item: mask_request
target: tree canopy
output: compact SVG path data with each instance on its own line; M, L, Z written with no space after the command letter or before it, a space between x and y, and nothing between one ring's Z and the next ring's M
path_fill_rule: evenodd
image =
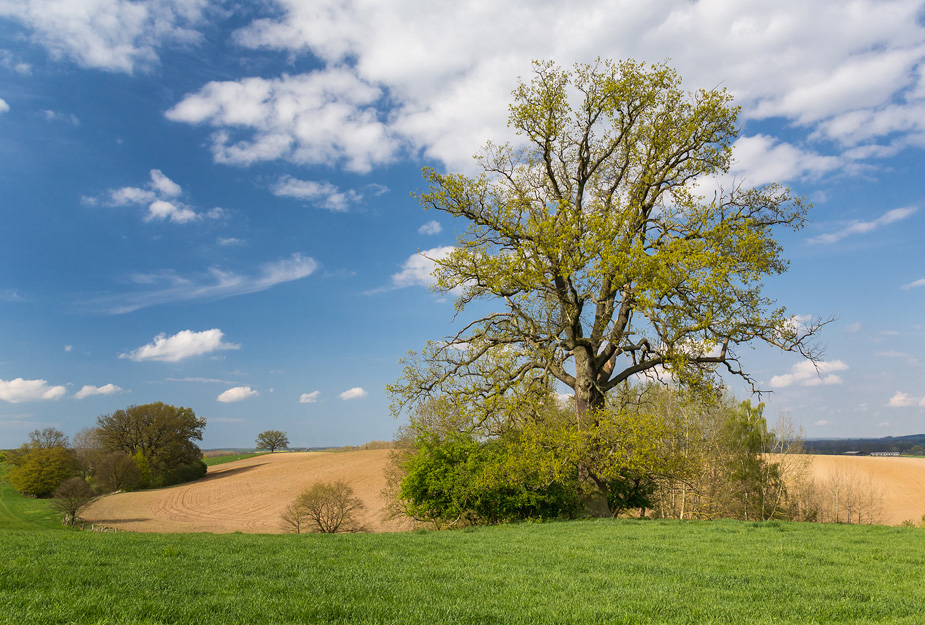
M437 292L456 295L456 314L467 321L456 335L431 343L407 360L402 380L391 387L397 411L431 397L445 397L466 414L463 428L482 436L496 436L531 419L532 406L544 404L555 389L565 385L573 391L574 418L571 431L591 432L601 424L607 429L607 394L639 375L671 379L689 387L712 388L719 367L760 390L740 360L740 347L758 341L814 359L819 353L810 340L824 321L801 326L762 292L762 279L788 269L775 230L802 228L809 205L778 183L751 188L737 182L706 191L707 185L729 171L739 109L724 88L684 93L679 76L665 65L602 61L565 70L550 62L535 62L533 78L514 89L509 123L524 140L524 147L488 144L476 158L482 173L473 177L424 169L430 189L418 196L425 208L441 211L468 223L450 254L434 259ZM606 492L606 479L583 462L582 480ZM595 437L589 434L587 454L595 453Z
M272 453L277 449L284 449L288 448L289 442L287 434L284 432L276 430L268 430L259 434L256 440L256 450L267 449Z
M111 414L97 417L98 440L107 452L122 452L135 458L143 473L148 469L155 481L164 483L182 481L200 476L205 473L205 465L201 463L201 451L193 441L201 439L207 421L197 417L191 408L177 407L158 402L115 411Z

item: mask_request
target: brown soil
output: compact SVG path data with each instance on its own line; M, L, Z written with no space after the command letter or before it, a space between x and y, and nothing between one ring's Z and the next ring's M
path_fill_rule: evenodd
M114 494L101 498L81 514L84 519L95 524L139 532L281 533L285 531L281 519L284 509L303 491L318 482L346 481L365 505L365 509L358 517L368 531L381 532L408 529L408 525L399 521L382 522L384 503L380 494L385 485L384 471L389 455L388 449L337 453L315 452L269 454L210 467L206 477L195 482L163 489Z
M919 524L925 514L925 458L880 457L868 456L859 457L827 455L813 455L813 475L818 486L840 473L859 485L858 488L865 489L872 488L874 492L882 494L882 505L879 517L879 523L890 525L898 525L905 520L911 520Z
M206 477L196 482L164 489L109 495L92 504L82 515L88 522L127 530L145 532L281 533L285 531L281 521L281 513L301 492L317 482L347 481L366 507L360 519L367 530L377 532L407 530L411 525L406 521L382 522L384 503L380 494L385 485L384 473L389 453L388 449L337 453L317 452L270 454L211 467ZM882 492L881 523L895 525L905 520L920 521L925 511L925 459L878 457L820 456L813 456L813 473L818 485L838 473L846 474L866 488L872 487Z

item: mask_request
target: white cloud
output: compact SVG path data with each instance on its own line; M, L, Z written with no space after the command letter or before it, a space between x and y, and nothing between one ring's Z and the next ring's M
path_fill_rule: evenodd
M334 185L327 182L321 182L301 180L286 176L282 176L270 190L278 196L314 201L321 207L336 212L346 212L350 206L359 202L363 199L363 195L353 190L342 191Z
M8 105L6 101L1 98L0 99L0 114L7 112L10 110L10 106Z
M832 425L832 422L828 420L819 420L813 423L814 426L821 426L819 427L825 426Z
M847 226L840 230L833 233L824 234L813 238L808 239L808 243L820 243L827 244L834 243L848 236L856 234L865 234L887 225L906 219L912 215L917 211L917 207L904 207L888 211L880 217L871 221L860 221L856 220L851 222Z
M217 401L224 403L231 403L241 401L260 394L247 385L242 387L236 387L226 390L217 397Z
M832 372L843 371L849 368L847 364L839 360L815 363L805 360L792 366L790 373L772 377L769 385L773 388L785 388L793 385L806 386L833 385L842 383L842 378Z
M157 0L149 2L135 2L127 0L21 0L0 3L0 16L17 20L32 30L31 39L45 47L53 58L67 57L81 66L131 74L138 68L147 69L158 63L157 48L167 44L189 45L200 41L201 35L194 29L203 22L209 0Z
M182 191L181 187L171 180L158 169L152 169L150 173L151 181L150 185L163 196L170 197L174 197L180 195Z
M71 345L65 345L64 347L64 351L67 352L71 352L73 348L73 346Z
M214 157L217 162L236 165L248 165L258 162L282 159L301 164L334 164L342 161L351 171L367 172L374 166L392 161L399 147L399 142L381 118L376 105L383 96L382 88L361 79L348 68L335 67L296 76L284 75L278 79L247 78L240 81L210 82L196 93L188 95L166 113L169 120L196 124L207 123L218 129L212 136Z
M354 387L340 394L339 397L343 400L349 400L358 398L362 398L367 396L367 392L363 389L359 387Z
M316 403L320 395L320 391L317 390L310 393L305 393L301 395L299 399L300 403Z
M0 380L0 400L13 403L58 399L66 394L66 388L62 386L49 386L45 380L25 380L21 377L8 381Z
M123 390L118 386L110 383L100 387L89 385L85 385L73 396L77 399L83 399L95 395L109 395L117 393Z
M127 353L120 354L120 358L128 358L136 362L149 361L176 362L191 357L211 353L215 351L239 349L239 345L223 342L223 332L218 329L211 329L197 333L187 329L167 338L165 333L158 334L152 342Z
M889 407L912 407L914 406L925 407L925 396L919 397L912 396L902 392L896 392L888 401L886 405Z
M782 143L772 137L760 134L752 136L739 138L733 146L734 163L730 172L743 179L748 186L756 186L774 182L783 182L808 177L815 177L838 169L844 165L844 159L809 152L788 143Z
M224 217L224 211L219 207L200 213L192 207L177 200L182 193L182 188L157 168L149 171L150 180L142 187L126 187L108 190L101 198L83 197L84 204L95 205L100 203L111 206L147 205L146 221L169 221L182 224L200 220L204 218L217 219Z
M232 246L241 245L245 242L241 239L233 237L226 238L219 238L217 243L221 246Z
M442 227L440 223L434 220L431 220L421 226L418 230L419 233L423 235L434 235L438 234L442 231Z
M72 124L74 126L80 126L79 118L75 115L46 109L41 111L42 115L45 117L46 121L61 121Z
M27 75L31 74L32 69L30 64L18 60L14 57L13 53L8 50L0 50L0 67L13 71L22 75Z
M925 278L920 279L905 285L901 288L904 290L908 290L925 286Z
M925 29L920 19L921 3L915 0L857 0L847 5L817 0L679 2L675 0L629 3L624 0L574 0L564 12L560 4L528 2L438 4L278 0L278 15L254 21L235 34L238 44L313 56L325 66L314 73L268 81L252 78L233 83L212 83L170 111L186 121L208 121L217 127L216 158L244 163L271 158L294 158L295 151L307 144L366 165L380 162L383 147L372 141L354 141L349 151L339 139L304 140L295 120L330 115L331 100L296 97L308 85L337 78L343 85L360 85L376 93L358 98L338 98L342 108L333 117L351 120L353 130L362 129L389 138L388 154L402 144L457 171L472 168L471 155L487 140L508 141L506 105L516 77L530 75L529 58L552 58L567 66L574 61L592 62L596 57L653 61L671 59L689 88L726 86L744 108L744 118L783 117L848 146L865 140L867 149L894 145L897 133L924 134L921 110L925 92L921 63L925 54ZM754 171L755 180L780 171L785 178L830 171L835 161L797 146L778 144L772 162ZM370 109L382 93L392 107L387 119L373 115ZM220 131L238 132L249 127L249 140L235 144Z
M404 263L400 272L392 275L392 283L395 288L401 288L409 286L430 286L436 283L436 279L433 275L435 267L435 260L443 258L452 252L454 248L450 245L427 250L411 255Z
M301 279L311 275L319 266L312 258L296 253L286 259L263 264L256 275L244 275L213 267L204 275L186 277L170 272L150 274L136 274L132 276L133 283L141 287L155 287L150 290L141 291L112 297L100 298L87 304L95 309L101 309L112 314L123 314L147 307L166 303L201 299L213 300L262 291L279 284Z

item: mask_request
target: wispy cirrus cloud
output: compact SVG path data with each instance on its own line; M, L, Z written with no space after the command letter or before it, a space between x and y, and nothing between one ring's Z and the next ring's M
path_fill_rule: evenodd
M837 242L846 237L853 235L868 233L890 224L907 219L919 210L915 207L904 207L902 208L892 209L877 219L866 221L855 220L836 232L824 234L808 239L807 242L814 244L829 244Z
M920 279L902 286L902 290L908 290L925 286L925 278Z
M316 403L320 395L320 391L317 390L309 393L304 393L300 396L299 403Z
M129 352L122 354L118 357L138 362L148 361L177 362L187 358L211 353L216 351L240 349L240 345L228 343L223 341L224 333L220 330L216 328L205 331L197 332L185 330L168 337L165 332L157 335L152 342Z
M198 300L216 300L266 290L276 285L305 278L315 271L319 265L312 258L296 253L288 258L263 264L257 274L245 275L213 267L204 274L193 276L181 276L172 271L157 273L136 274L130 277L135 286L144 289L119 295L102 297L84 303L85 307L111 314L124 314L148 307L168 303Z

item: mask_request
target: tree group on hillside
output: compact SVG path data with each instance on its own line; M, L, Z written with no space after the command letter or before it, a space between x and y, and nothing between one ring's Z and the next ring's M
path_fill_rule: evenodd
M201 452L193 440L201 440L206 421L197 417L191 409L155 403L139 406L132 406L98 418L96 427L80 430L71 442L62 432L54 428L37 429L30 433L28 442L6 454L6 461L12 465L8 475L9 484L24 494L36 497L56 497L57 505L73 521L79 511L95 494L115 491L170 485L203 477L206 471Z

